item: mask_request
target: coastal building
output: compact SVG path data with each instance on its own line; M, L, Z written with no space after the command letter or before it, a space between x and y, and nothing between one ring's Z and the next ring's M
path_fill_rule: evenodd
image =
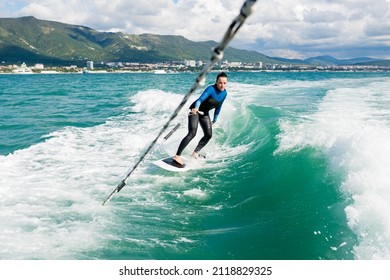
M196 67L196 61L194 60L185 60L184 63L185 61L185 66L188 67Z
M88 70L93 70L94 69L94 65L93 61L87 61L87 67L86 65L87 69Z
M37 70L43 70L44 68L44 64L40 63L36 63L38 64L35 64L33 68Z
M263 62L259 61L261 62L257 62L253 65L258 68L263 68Z
M12 72L15 74L31 74L33 73L31 69L32 68L27 67L26 63L22 63L20 67L16 67Z

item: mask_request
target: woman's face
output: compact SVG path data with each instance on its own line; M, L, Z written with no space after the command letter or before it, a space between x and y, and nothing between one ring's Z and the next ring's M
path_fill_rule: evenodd
M225 90L227 85L227 78L225 77L219 77L217 81L216 82L217 88L221 91Z

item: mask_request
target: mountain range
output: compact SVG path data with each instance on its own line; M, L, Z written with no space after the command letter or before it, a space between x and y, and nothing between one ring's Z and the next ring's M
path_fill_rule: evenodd
M67 24L53 21L41 20L31 16L16 18L0 18L0 63L4 64L19 63L43 63L51 65L67 65L71 64L84 65L87 60L99 62L136 62L145 63L170 61L197 60L207 61L210 57L212 47L215 47L217 43L213 41L199 42L191 41L181 36L145 34L136 35L119 32L101 32L85 26ZM357 58L346 60L341 60L328 56L315 57L304 60L294 60L269 56L253 51L244 50L228 47L223 58L229 61L252 62L259 62L277 64L343 65L369 64L384 65L389 65L390 61L380 61L370 58Z

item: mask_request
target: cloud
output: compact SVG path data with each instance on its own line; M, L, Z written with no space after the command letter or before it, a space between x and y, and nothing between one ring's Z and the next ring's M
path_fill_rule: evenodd
M270 55L287 55L292 58L303 58L314 55L329 54L339 58L350 57L351 53L364 57L368 54L378 57L387 57L390 52L390 0L298 0L260 0L256 3L254 12L232 42L232 46L254 50ZM181 35L195 41L220 40L228 25L238 13L243 1L231 0L151 0L147 1L129 0L13 0L0 4L0 17L32 15L38 18L88 26L101 31L120 31L133 34L147 33Z
M341 58L348 57L352 55L364 56L368 54L377 57L389 57L390 29L388 28L390 21L390 0L379 0L374 2L365 0L342 0L338 1L326 0L319 1L297 0L285 1L269 0L260 2L259 4L266 2L267 4L259 5L260 8L251 20L256 23L251 32L257 41L249 47L254 49L258 48L264 50L273 55L286 54L288 49L292 56L301 58L310 56L328 54Z

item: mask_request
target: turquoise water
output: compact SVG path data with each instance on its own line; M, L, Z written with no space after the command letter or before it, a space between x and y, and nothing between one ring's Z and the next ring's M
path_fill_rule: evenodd
M170 128L179 122L184 124L165 142L161 140L119 193L104 208L100 204L134 165L172 113L194 81L196 74L136 74L0 75L0 241L0 259L299 259L390 259L390 176L387 169L390 164L390 73L262 73L229 73L228 97L214 131L213 138L203 151L207 158L199 168L183 173L170 173L151 164L156 159L174 154L179 142L186 132L185 109L179 115ZM197 141L193 141L184 153L190 154ZM215 73L208 75L208 84L213 82Z

